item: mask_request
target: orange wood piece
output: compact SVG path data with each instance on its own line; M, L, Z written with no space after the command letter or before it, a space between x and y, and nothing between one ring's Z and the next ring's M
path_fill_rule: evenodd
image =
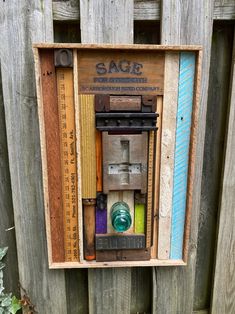
M57 68L56 71L57 79L58 101L60 129L60 152L62 171L62 185L63 205L64 227L65 261L78 261L78 209L77 186L77 175L76 140L75 117L74 92L73 87L73 68Z
M96 200L83 200L83 204L84 222L84 258L89 261L90 260L94 260L96 256L95 251L95 208Z
M49 208L50 214L51 243L52 251L52 258L53 262L61 262L65 261L64 246L63 208L62 196L61 173L60 146L59 125L59 119L57 99L56 77L54 65L54 50L41 50L41 77L43 93L43 107L44 111L45 133L47 157L48 181Z

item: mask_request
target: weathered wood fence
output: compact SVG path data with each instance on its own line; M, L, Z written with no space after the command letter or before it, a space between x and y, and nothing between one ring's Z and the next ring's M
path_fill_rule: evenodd
M111 313L135 313L188 314L192 313L235 314L235 308L235 112L235 45L234 34L235 0L144 0L50 0L36 0L32 1L20 0L3 0L0 5L0 62L1 68L0 91L0 246L9 246L5 276L7 283L7 289L19 294L18 282L25 288L32 302L40 314ZM189 262L187 267L132 268L95 270L48 270L43 202L39 136L33 60L31 47L33 42L58 42L109 43L200 44L204 48L202 76L200 116L196 163L196 173L190 247Z

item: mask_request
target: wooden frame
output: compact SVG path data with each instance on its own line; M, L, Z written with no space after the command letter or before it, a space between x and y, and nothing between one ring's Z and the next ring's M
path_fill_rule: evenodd
M99 45L93 44L34 44L33 47L35 62L38 105L38 111L40 126L40 130L43 177L44 200L46 215L46 225L48 249L49 268L93 268L116 267L158 266L167 266L186 265L188 253L188 244L190 231L191 211L193 199L192 195L194 176L194 168L197 130L199 106L199 97L201 68L202 46L174 46L144 45L116 45L104 44ZM80 131L78 115L78 85L76 82L78 76L77 69L77 51L90 49L103 50L115 50L152 52L157 51L170 51L175 52L189 51L196 53L196 65L193 107L190 141L189 167L188 172L187 197L187 203L186 218L184 230L184 239L183 258L179 260L168 259L164 260L153 258L149 261L124 261L107 262L85 261L83 257L82 249L80 252L80 262L54 262L52 256L51 238L50 215L48 188L48 184L45 131L45 124L43 110L43 92L41 82L40 49L55 49L57 48L66 48L73 49L74 53L74 90L75 104L76 126L76 132ZM79 237L79 246L82 247L83 239L82 224L82 215L78 215ZM78 209L82 207L81 192L79 189L78 194ZM80 160L80 151L78 148L77 153L77 159ZM77 163L78 173L80 173L80 161ZM78 174L78 183L81 179Z

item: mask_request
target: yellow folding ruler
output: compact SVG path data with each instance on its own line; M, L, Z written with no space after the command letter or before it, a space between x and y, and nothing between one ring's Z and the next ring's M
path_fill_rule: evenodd
M75 116L73 81L73 68L56 68L58 102L60 130L60 144L62 172L62 187L64 219L64 234L65 256L65 261L78 261L79 254L78 247L78 207L77 184L77 172L76 149L76 139Z

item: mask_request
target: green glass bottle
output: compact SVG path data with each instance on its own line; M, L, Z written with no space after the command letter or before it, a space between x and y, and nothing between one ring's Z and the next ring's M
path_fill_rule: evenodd
M127 203L119 201L119 202L114 203L111 208L111 217L112 225L115 231L119 232L123 232L128 230L130 228L132 221L131 215L130 213L130 209Z

